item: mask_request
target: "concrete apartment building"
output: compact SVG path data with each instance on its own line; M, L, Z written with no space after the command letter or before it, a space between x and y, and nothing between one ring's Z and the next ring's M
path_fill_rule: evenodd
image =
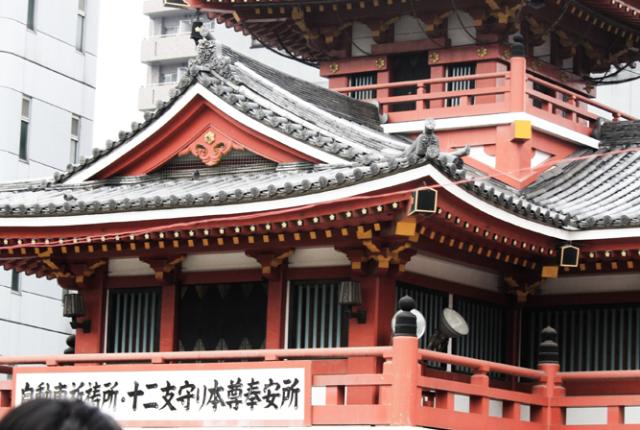
M180 3L179 1L153 0L145 0L143 4L143 12L150 20L148 37L142 41L141 54L141 61L148 66L147 83L140 89L139 100L139 109L143 111L153 110L157 102L168 100L170 91L186 70L188 60L196 55L195 43L190 39L191 25L196 16L193 10L176 7L165 6L165 3ZM261 46L250 38L241 33L209 21L204 13L200 18L206 27L212 29L216 40L233 49L260 62L273 66L277 64L279 69L299 78L319 83L323 81L317 69L283 57Z
M96 59L99 0L0 0L0 110L0 182L51 176L90 151L91 147L96 71ZM61 353L65 348L65 338L71 331L67 320L62 317L61 290L54 282L0 269L0 354Z

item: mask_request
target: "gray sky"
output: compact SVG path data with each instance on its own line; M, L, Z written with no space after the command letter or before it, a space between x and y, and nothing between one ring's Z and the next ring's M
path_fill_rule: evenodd
M140 61L141 42L148 34L148 19L142 13L142 0L101 0L100 9L97 63L97 83L93 138L93 147L103 147L107 139L116 140L119 130L129 130L131 122L142 121L142 115L138 110L138 93L146 78L146 67Z

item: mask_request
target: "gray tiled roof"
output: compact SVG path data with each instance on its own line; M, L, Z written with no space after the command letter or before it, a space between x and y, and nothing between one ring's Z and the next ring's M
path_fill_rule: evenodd
M601 150L583 150L576 153L571 157L575 161L559 164L545 172L532 184L519 192L495 181L478 180L470 182L467 187L475 193L498 206L516 213L523 217L569 229L583 229L640 226L640 121L604 124L601 133Z
M451 154L437 154L433 157L409 155L365 164L325 165L308 165L300 164L284 165L259 171L195 176L190 178L179 175L167 178L156 175L119 178L84 182L80 184L71 185L36 182L27 182L0 185L0 217L53 216L149 210L185 207L223 205L284 198L330 190L392 175L428 163L435 165L454 178L459 179L465 174L460 168L462 160Z
M227 103L250 117L295 139L350 162L368 163L374 160L384 159L383 150L388 154L399 154L411 143L402 138L387 135L379 129L379 123L374 120L375 106L314 86L262 65L226 48L222 57L216 57L214 40L202 39L199 45L197 58L190 62L187 73L173 90L171 100L161 103L156 111L145 114L144 124L133 123L131 131L120 131L117 141L108 141L104 149L94 149L92 157L82 160L78 164L68 166L67 171L55 175L56 182L61 182L130 140L159 117L197 81Z

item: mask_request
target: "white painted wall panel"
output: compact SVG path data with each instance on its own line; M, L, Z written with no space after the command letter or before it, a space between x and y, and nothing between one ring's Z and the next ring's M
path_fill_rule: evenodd
M412 258L406 266L406 271L421 274L466 285L493 291L497 291L501 282L499 274L483 271L478 269L448 261L425 255L419 254Z

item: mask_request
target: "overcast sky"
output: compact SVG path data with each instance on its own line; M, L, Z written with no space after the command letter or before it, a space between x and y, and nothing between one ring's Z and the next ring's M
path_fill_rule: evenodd
M142 115L138 110L138 94L140 87L146 82L146 67L140 61L141 42L148 34L148 18L142 14L142 0L101 0L100 5L99 33L97 61L97 83L94 119L94 147L103 147L107 139L116 140L119 130L129 130L131 122L142 121Z

